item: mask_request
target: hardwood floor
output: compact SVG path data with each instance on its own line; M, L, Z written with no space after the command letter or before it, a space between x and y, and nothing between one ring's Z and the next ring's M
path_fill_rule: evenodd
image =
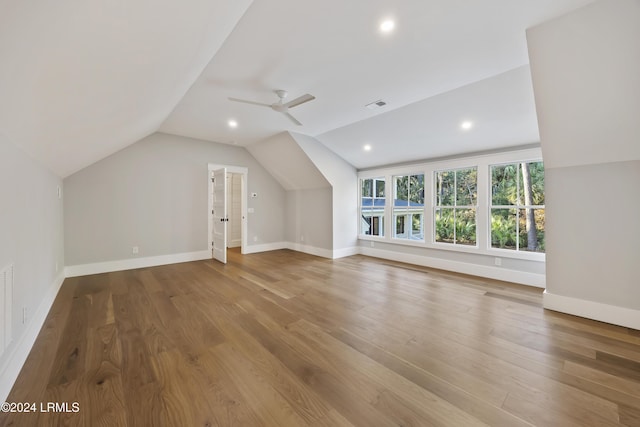
M640 426L640 332L541 309L541 290L359 256L332 261L286 250L243 256L230 250L228 265L203 261L66 279L8 401L37 403L36 413L0 413L0 426L366 426L600 426ZM40 411L48 402L68 403L70 412Z

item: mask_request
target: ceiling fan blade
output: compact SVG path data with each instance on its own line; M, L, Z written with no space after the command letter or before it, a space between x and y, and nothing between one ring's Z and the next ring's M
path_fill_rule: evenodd
M240 99L230 97L228 98L230 101L244 103L261 106L270 107L271 107L271 104L262 103L258 102Z
M297 125L300 126L302 126L302 123L300 122L294 117L289 113L287 112L282 113L286 116L293 122Z
M292 108L294 107L302 104L315 99L315 97L314 96L309 94L305 94L288 102L283 105L288 108Z

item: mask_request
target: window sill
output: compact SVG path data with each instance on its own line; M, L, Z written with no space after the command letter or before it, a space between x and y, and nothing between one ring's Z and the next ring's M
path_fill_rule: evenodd
M383 237L375 237L364 235L360 235L357 240L369 241L373 241L387 244L407 246L433 250L440 250L489 256L503 258L507 258L531 261L540 262L546 262L546 254L537 252L519 252L506 249L502 249L492 248L484 249L477 246L455 245L444 243L416 241Z

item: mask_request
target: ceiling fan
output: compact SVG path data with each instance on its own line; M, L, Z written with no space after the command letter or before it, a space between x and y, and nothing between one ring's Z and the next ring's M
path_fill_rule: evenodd
M316 98L308 93L285 103L284 101L288 94L287 90L275 90L276 95L279 97L279 101L272 104L269 104L246 100L229 97L228 99L231 101L244 103L267 107L271 108L275 111L282 113L297 125L301 126L303 124L300 122L288 112L289 109L313 100Z

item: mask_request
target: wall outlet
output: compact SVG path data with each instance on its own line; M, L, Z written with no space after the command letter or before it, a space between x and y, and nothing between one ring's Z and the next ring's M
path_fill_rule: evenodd
M248 213L253 213L255 212L254 208L249 208L247 209Z
M132 254L138 254L139 252L139 247L137 246L133 246L132 249Z
M300 240L302 242L304 242L304 237L305 236L301 235Z
M254 236L253 239L254 242L257 242L258 240L258 236Z
M502 259L497 257L494 260L495 267L496 266L501 266L502 264Z
M372 240L370 243L370 247L374 247L375 245L375 244Z

